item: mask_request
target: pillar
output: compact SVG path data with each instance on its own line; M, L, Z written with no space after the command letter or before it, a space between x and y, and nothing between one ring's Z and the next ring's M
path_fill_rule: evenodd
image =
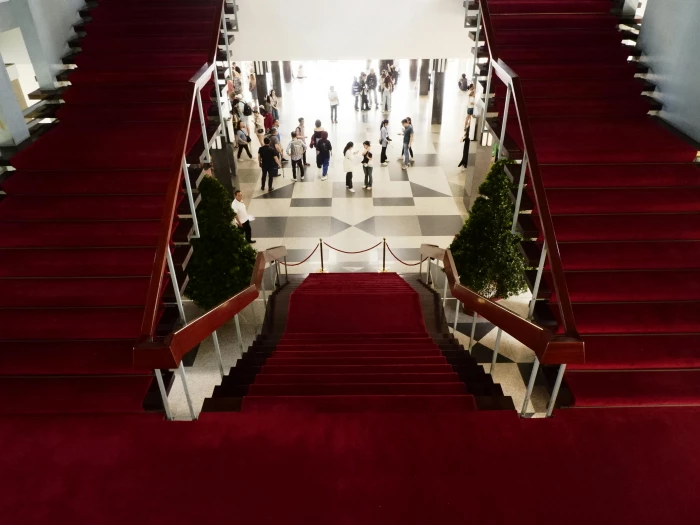
M429 94L430 86L430 59L422 59L421 62L420 72L419 95L422 96L426 96Z
M291 83L292 81L292 73L291 62L289 61L283 61L283 71L284 79L285 83Z
M55 75L52 69L51 61L47 53L47 49L42 41L42 37L47 38L46 36L41 34L36 26L34 17L30 3L26 0L12 0L10 4L15 22L21 31L35 74L38 83L42 89L55 89ZM33 9L41 9L35 5Z
M12 82L3 61L0 60L0 122L9 133L10 139L15 146L30 137L27 125L12 87Z
M444 92L444 81L447 59L435 59L433 62L433 99L431 120L431 124L441 124L442 119Z
M417 80L418 70L418 60L416 59L411 59L410 62L410 66L409 71L410 79L413 83Z
M257 95L258 101L262 101L265 99L269 92L267 81L268 62L264 61L254 61L254 70L256 77L256 83Z
M280 61L272 61L271 64L271 68L273 89L275 90L277 96L280 98L282 97L282 89L281 74Z

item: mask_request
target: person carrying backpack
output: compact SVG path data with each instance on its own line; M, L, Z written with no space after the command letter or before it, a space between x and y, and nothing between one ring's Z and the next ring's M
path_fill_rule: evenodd
M329 166L330 158L332 154L332 147L331 143L328 139L328 134L325 130L320 133L321 137L316 141L315 145L317 153L317 162L322 168L322 173L321 180L323 181L327 180L327 175Z
M306 146L304 142L298 138L296 131L291 133L292 138L286 150L291 159L292 163L293 182L296 182L296 168L299 167L301 180L304 180L304 166L302 160L306 150Z

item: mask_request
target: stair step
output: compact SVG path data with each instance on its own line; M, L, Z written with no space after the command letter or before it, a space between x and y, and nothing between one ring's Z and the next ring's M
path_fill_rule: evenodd
M283 375L298 374L392 374L420 374L451 373L454 369L448 364L443 362L442 364L388 364L344 365L285 365L265 364L262 369L266 375L285 374Z
M558 13L562 14L567 13L575 14L582 13L591 13L606 14L610 12L611 8L611 4L609 0L578 0L575 2L563 2L558 0L489 0L489 10L492 15L507 14L535 14Z
M582 215L553 215L554 228L559 242L606 241L643 241L684 240L691 241L700 240L700 214L694 213L669 213L625 214L614 214Z
M550 210L553 214L635 213L683 213L700 211L700 187L651 188L589 189L548 189L547 194Z
M452 373L425 374L421 373L377 374L269 374L265 373L260 375L256 378L255 385L303 384L349 384L372 383L376 384L395 383L407 384L412 383L456 383L458 379L456 374Z
M700 187L700 165L689 163L677 163L675 164L614 164L560 165L540 165L540 172L544 183L547 189L564 188L623 188L642 189L680 186L685 188Z
M507 30L526 31L534 29L553 29L557 30L566 29L607 29L613 32L618 23L618 18L608 13L599 13L591 14L585 13L583 14L520 14L516 16L497 14L491 15L491 23L494 30L498 33ZM500 33L495 40L500 41Z

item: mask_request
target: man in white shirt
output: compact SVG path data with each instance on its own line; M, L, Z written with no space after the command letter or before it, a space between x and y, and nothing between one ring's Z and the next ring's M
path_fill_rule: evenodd
M328 98L330 103L331 111L331 123L337 123L337 107L339 103L338 93L335 91L332 85L328 94Z
M239 190L235 190L235 198L231 206L235 213L235 219L238 225L243 231L247 242L254 243L257 241L251 239L252 235L249 216L245 205L242 200L242 192Z

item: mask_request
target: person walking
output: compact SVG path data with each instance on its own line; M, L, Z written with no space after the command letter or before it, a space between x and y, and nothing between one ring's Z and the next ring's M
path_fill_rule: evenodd
M468 128L471 124L471 120L474 113L475 101L475 88L474 84L470 84L468 88L468 101L467 114L468 114L466 126Z
M367 86L369 93L369 104L371 108L372 102L375 106L377 110L379 106L377 98L377 88L378 86L377 77L373 68L372 68L367 78Z
M298 118L298 125L296 129L296 135L297 139L302 141L304 143L304 147L303 162L304 166L311 166L307 161L306 156L306 140L304 118Z
M322 167L322 173L321 180L323 181L327 180L327 176L330 160L332 153L332 147L331 143L328 139L328 133L322 130L320 139L316 141L315 145L317 152L317 161Z
M352 94L354 98L355 102L355 110L359 112L359 106L358 108L359 103L360 91L360 84L356 76L354 78L352 86Z
M306 144L297 136L297 132L294 131L290 133L292 138L286 150L291 159L292 165L293 182L296 182L296 168L299 167L301 181L304 180L304 166L302 162L303 157L306 151Z
M364 174L364 182L363 189L371 190L372 188L373 176L372 178L373 164L371 148L371 144L370 141L363 141L364 150L361 162Z
M393 82L390 75L387 73L384 77L381 91L382 97L382 106L383 112L387 112L387 113L391 111L391 101L393 89Z
M272 89L269 94L268 98L274 120L279 120L279 113L278 104L279 102L274 89Z
M322 124L320 120L315 120L315 126L309 146L311 148L315 148L317 142L321 139L321 135L324 130ZM321 168L322 164L318 158L319 152L316 148L316 162L317 168Z
M252 71L249 75L249 89L251 96L252 100L256 100L256 77L255 75Z
M412 125L412 121L410 117L406 117L404 120L406 121L411 129L411 135L408 147L408 152L410 155L410 160L412 161L414 160L412 148L413 137L414 131ZM397 160L403 161L405 153L406 146L405 145L405 130L398 134L404 135L404 144L402 147L401 157Z
M246 206L242 200L243 195L241 190L236 190L234 196L234 200L231 206L235 214L235 220L239 228L242 229L247 242L251 244L257 242L252 239L252 232L250 224L250 217L247 212Z
M382 121L380 128L380 143L382 148L380 158L381 166L388 166L387 159L386 150L388 146L388 143L392 140L389 136L388 125L390 121L386 119Z
M338 93L334 90L334 86L330 86L330 90L328 94L329 104L330 102L331 116L331 123L337 123L337 109L339 102Z
M255 107L253 110L253 123L254 131L261 147L264 143L265 131L265 124L263 115L261 114L261 108Z
M240 72L234 70L233 77L233 82L234 92L236 95L240 95L242 96L243 91L242 80Z
M353 151L354 143L352 142L348 142L343 151L344 158L343 165L344 170L346 173L346 186L349 191L353 193L356 191L353 188L353 169L356 162L358 151Z
M238 130L236 134L238 149L237 159L240 160L241 155L244 149L252 160L252 155L249 148L249 144L251 140L245 129L245 122L239 122L239 126Z
M462 158L458 166L463 169L467 169L468 165L468 160L470 144L469 127L470 120L471 116L469 114L465 121L464 134L462 140L464 144Z
M365 73L361 73L360 80L361 111L366 111L370 110L368 93L369 92L367 82L367 77Z
M264 118L264 127L266 132L270 132L269 131L274 125L274 118L271 112L261 107L260 112L261 114Z
M263 144L258 151L258 155L259 165L262 171L261 191L265 189L266 178L268 181L268 191L273 191L273 179L277 176L279 167L281 169L281 164L278 151L271 146L269 137L265 137L263 140Z
M401 121L404 129L403 136L404 136L403 141L403 158L402 169L406 169L408 167L410 160L409 153L411 150L411 146L414 134L412 126L406 118Z

